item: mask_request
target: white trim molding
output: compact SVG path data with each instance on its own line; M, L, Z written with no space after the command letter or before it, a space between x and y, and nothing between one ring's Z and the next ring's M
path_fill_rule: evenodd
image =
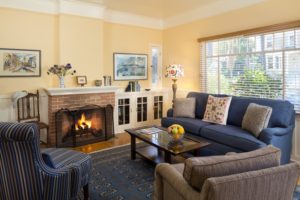
M108 9L103 4L85 2L78 0L0 0L0 7L12 8L56 15L63 14L68 14L99 19L109 22L130 25L162 30L197 20L206 18L234 10L260 3L268 0L223 0L200 7L165 19L162 19L140 15Z
M46 88L44 89L46 93L50 96L65 95L69 95L84 94L101 93L105 93L116 92L121 89L120 88L116 86L105 86L101 87L82 87L64 88Z

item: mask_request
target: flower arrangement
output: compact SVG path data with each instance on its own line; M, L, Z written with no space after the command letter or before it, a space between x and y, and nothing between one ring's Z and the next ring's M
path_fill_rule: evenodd
M58 76L59 77L63 77L67 75L74 75L76 72L76 70L71 70L72 68L71 64L69 63L65 65L55 65L50 68L47 73L48 75L53 74Z
M179 77L181 77L185 74L184 73L182 65L176 64L172 64L166 67L166 72L165 77L169 78L176 79Z

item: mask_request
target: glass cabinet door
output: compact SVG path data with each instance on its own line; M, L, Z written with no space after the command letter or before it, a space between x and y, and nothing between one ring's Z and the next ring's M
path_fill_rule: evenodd
M130 122L130 100L129 98L125 98L123 99L119 99L118 102L118 124L120 125L129 124Z
M154 96L154 119L161 119L163 114L163 96Z
M147 121L147 97L138 97L137 100L137 122L140 122Z

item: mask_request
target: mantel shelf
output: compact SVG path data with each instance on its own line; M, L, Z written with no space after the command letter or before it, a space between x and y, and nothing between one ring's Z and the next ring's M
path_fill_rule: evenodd
M62 88L46 88L44 89L49 96L68 95L84 94L101 93L106 93L115 92L119 90L120 88L116 86L104 86L100 87L80 87Z

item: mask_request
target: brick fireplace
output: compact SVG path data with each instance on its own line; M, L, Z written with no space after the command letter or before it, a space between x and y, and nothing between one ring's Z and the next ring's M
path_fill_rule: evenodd
M87 105L94 105L104 107L111 105L115 108L115 95L116 87L103 87L105 88L97 87L85 87L83 88L60 88L46 89L48 96L48 116L49 126L48 145L50 147L56 146L56 124L55 115L59 110L64 109L71 109L73 110L77 108L81 108Z

